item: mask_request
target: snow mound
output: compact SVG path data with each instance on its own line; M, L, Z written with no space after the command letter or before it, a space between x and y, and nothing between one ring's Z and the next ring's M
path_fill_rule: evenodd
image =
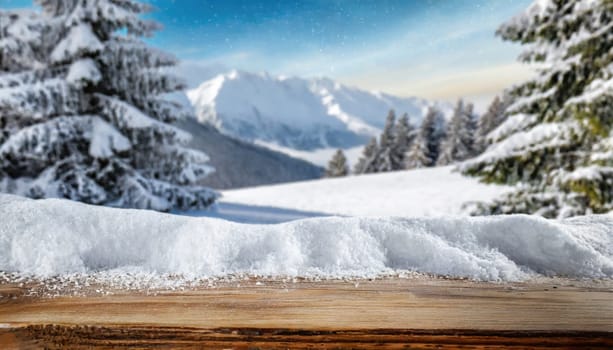
M0 195L0 270L40 276L118 270L178 274L197 277L210 277L237 274L344 277L364 277L404 270L487 280L517 280L538 274L587 278L613 277L613 216L590 216L561 221L551 221L531 216L514 216L478 218L315 218L274 225L249 225L233 223L218 219L185 217L148 211L97 207L58 199L32 200L10 195Z

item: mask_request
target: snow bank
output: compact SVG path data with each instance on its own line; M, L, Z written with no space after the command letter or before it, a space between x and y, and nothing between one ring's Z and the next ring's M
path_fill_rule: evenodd
M210 277L237 274L321 276L333 277L366 276L406 270L490 280L515 280L538 274L596 278L613 276L613 216L582 217L563 221L553 221L527 216L514 216L483 218L315 218L274 225L249 225L233 223L218 219L185 217L148 211L96 207L59 199L31 200L9 195L0 195L0 270L42 276L73 273L91 273L110 270L181 274L196 277Z

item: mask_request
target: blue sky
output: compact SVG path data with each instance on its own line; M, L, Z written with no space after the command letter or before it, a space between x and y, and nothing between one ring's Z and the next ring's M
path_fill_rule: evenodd
M150 0L157 10L149 16L162 23L165 28L149 41L154 45L170 51L184 61L183 71L188 72L192 85L221 66L252 71L267 71L274 74L306 76L327 76L351 85L403 95L415 95L432 98L453 99L461 96L486 100L505 87L529 77L530 71L515 61L520 49L517 45L502 42L494 33L499 24L528 6L531 0L314 0L307 1L208 0ZM0 0L3 7L26 7L32 5L30 0Z

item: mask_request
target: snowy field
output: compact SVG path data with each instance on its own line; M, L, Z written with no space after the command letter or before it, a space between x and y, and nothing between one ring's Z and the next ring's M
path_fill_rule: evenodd
M414 217L431 216L466 215L471 202L492 200L511 188L510 187L483 184L474 178L464 176L454 171L452 166L355 176L341 178L317 180L236 190L224 191L220 203L227 203L282 208L288 210L294 210L352 216L410 216Z
M90 274L110 272L114 274L177 275L193 278L238 275L327 277L332 278L365 277L410 271L487 280L520 280L542 275L578 278L613 278L613 216L595 216L556 221L522 215L499 217L465 218L396 218L334 217L314 218L273 225L240 224L214 218L180 216L149 211L99 207L58 199L32 200L10 195L0 195L0 271L44 277L65 274Z

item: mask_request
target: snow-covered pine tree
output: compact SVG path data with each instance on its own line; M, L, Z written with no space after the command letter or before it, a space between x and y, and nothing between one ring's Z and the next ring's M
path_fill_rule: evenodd
M205 154L184 147L191 135L169 124L185 115L178 104L166 99L167 94L183 88L182 83L168 72L167 68L177 63L173 56L146 46L138 37L151 34L158 27L155 23L141 19L139 15L149 10L149 6L130 0L38 0L42 10L41 20L45 29L39 36L41 44L37 47L40 63L0 75L0 115L8 119L13 132L0 146L0 191L17 193L33 197L62 197L94 204L162 210L204 207L213 202L216 196L212 190L191 185L211 171Z
M377 161L378 149L377 138L373 137L368 144L364 147L362 155L356 164L354 168L354 174L361 174L372 173L376 172L377 168Z
M36 66L40 57L37 54L37 49L41 44L42 37L41 36L45 29L44 23L35 12L24 10L0 10L0 72L5 73L17 71Z
M435 157L434 163L440 156L440 150L442 141L446 138L447 121L443 112L436 107L431 107L434 108L435 120L435 130L433 134L432 149L436 150Z
M489 135L494 143L480 156L462 167L466 173L482 176L486 181L502 183L518 184L518 190L493 204L482 207L482 213L534 213L549 217L561 217L591 213L601 213L613 210L613 87L613 0L540 0L534 2L524 13L503 24L497 32L503 39L523 43L527 48L521 56L522 61L538 63L538 77L511 90L516 101L507 109L508 119Z
M37 52L38 48L41 44L41 37L45 30L43 22L39 19L35 12L20 10L0 10L0 76L7 76L11 73L35 67L39 64ZM15 130L16 122L9 113L0 111L0 146ZM6 182L7 175L0 167L0 191ZM0 83L6 85L12 83L9 81ZM0 85L0 94L3 90L4 85Z
M408 169L434 166L439 156L439 151L441 140L445 134L441 131L443 127L442 124L443 117L440 111L434 107L429 107L428 111L421 125L418 133L408 152L405 157L405 168Z
M491 132L504 122L506 116L505 111L507 105L500 96L496 96L490 104L487 111L479 118L475 140L475 149L477 153L482 153L490 143L488 136Z
M395 151L396 144L395 133L395 114L394 110L390 110L387 116L385 125L379 140L378 153L376 159L376 172L387 172L397 170L400 166L400 159L396 158L397 154Z
M415 131L409 120L408 114L404 113L401 118L399 118L396 124L395 131L395 144L393 150L395 154L394 159L398 159L398 163L394 170L399 170L404 169L405 165L405 156L410 148L415 137Z
M466 121L466 125L467 131L465 137L464 143L468 146L469 153L468 158L478 155L478 150L476 142L476 135L477 133L479 116L477 114L474 109L474 105L472 102L468 102L465 106L464 110Z
M428 155L428 145L427 138L423 137L421 133L419 133L405 156L405 164L404 162L405 169L410 169L426 167L432 166L434 164L432 159Z
M0 10L0 76L7 76L7 74L37 67L40 63L39 61L38 48L41 44L42 36L45 30L44 23L38 17L36 13L23 10L16 10L10 11L4 10ZM8 114L0 112L0 145L13 131L14 120L10 118ZM4 88L0 84L0 89Z
M332 158L329 162L326 170L325 177L341 177L349 175L349 168L347 164L347 160L344 153L340 148L335 153Z
M437 165L445 165L470 158L473 154L474 138L474 115L471 103L465 106L461 98L457 103L452 117L447 126L446 138L442 141L440 155L437 161Z

